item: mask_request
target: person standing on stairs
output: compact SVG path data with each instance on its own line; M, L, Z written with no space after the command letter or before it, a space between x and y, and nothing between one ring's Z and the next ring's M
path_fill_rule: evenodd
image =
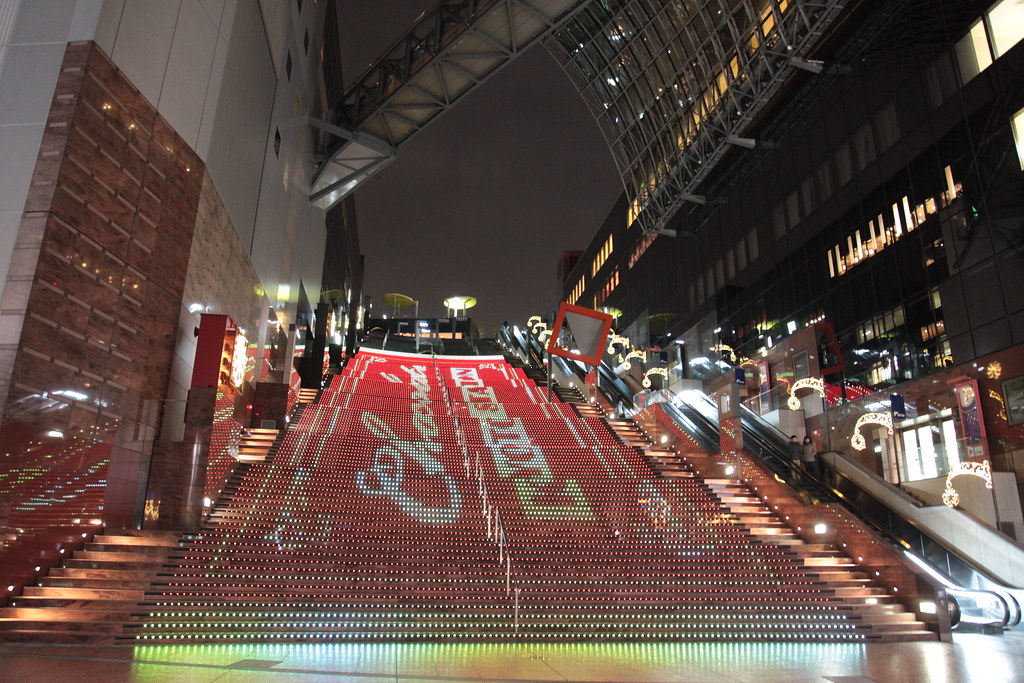
M821 479L821 469L817 457L817 450L811 435L806 435L801 445L801 455L803 463L810 475L817 479Z
M796 435L791 435L787 444L787 449L788 455L794 467L799 468L801 464L802 454L801 444L798 441Z

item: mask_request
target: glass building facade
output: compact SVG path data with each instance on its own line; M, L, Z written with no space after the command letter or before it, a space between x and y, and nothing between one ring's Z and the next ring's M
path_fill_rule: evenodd
M565 285L564 298L582 305L623 311L616 328L636 344L658 349L675 382L694 378L712 387L740 364L756 382L747 382L747 402L764 415L784 407L789 389L798 378L821 377L827 382L823 406L803 399L808 433L817 432L821 448L847 452L893 482L941 478L960 461L991 456L994 469L1022 474L1024 435L1012 412L1020 399L1013 379L1024 375L1024 205L1020 136L1024 23L1016 3L917 2L850 5L840 25L807 55L822 71L798 69L742 135L753 147L735 147L693 192L705 202L688 202L667 220L662 234L638 231L628 207L602 229ZM904 402L893 435L881 434L864 454L854 451L847 441L857 416L889 409L892 392ZM967 382L978 400L983 433L973 433L957 400ZM616 249L609 256L600 250L612 238Z

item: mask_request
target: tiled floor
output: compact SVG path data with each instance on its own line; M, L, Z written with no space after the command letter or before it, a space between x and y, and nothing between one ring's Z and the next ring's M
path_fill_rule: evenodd
M127 681L180 682L253 682L434 683L574 681L579 682L657 682L758 683L791 682L876 683L977 681L987 683L1024 681L1024 632L1005 636L961 635L952 644L935 642L872 645L722 644L516 644L474 645L444 644L240 645L114 647L0 645L0 681L106 683Z

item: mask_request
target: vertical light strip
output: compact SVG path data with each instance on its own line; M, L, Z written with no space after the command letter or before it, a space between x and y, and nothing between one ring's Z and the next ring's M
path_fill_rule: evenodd
M898 238L902 236L903 232L902 218L901 218L898 204L894 203L892 206L892 212L894 220L894 227L895 237Z
M957 194L952 172L951 166L946 166L944 169L945 177L947 184L946 197L947 205L955 200Z
M1020 167L1024 171L1024 108L1014 114L1011 120L1011 126L1013 134Z

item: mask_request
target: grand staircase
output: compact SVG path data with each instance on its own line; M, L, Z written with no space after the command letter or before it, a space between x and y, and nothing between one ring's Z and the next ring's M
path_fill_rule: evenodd
M561 402L547 403L544 391L518 369L497 358L444 358L363 351L310 404L304 405L264 458L252 458L195 535L175 536L130 532L100 538L0 613L0 639L167 643L329 641L626 641L651 640L853 642L936 638L834 549L806 545L733 481L703 481L681 463L651 467L651 444L627 443L600 414Z

